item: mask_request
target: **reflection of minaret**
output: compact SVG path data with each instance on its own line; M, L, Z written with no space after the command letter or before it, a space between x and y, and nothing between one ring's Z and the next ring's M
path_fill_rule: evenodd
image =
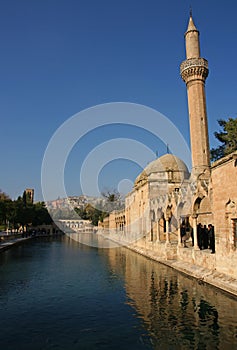
M186 48L186 60L181 63L180 70L182 78L185 82L187 87L188 102L190 129L190 133L192 157L193 172L197 175L210 168L210 157L209 148L208 131L206 107L205 86L205 81L208 75L208 61L200 57L199 33L194 24L191 12L187 30L185 34Z

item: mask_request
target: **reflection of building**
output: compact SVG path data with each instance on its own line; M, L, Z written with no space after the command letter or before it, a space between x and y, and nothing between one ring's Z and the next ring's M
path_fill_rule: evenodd
M109 262L114 275L118 275L124 277L126 289L127 303L135 309L138 319L143 321L144 328L148 330L148 336L152 338L152 349L231 349L236 348L237 342L235 335L237 305L235 300L223 293L217 292L214 288L210 288L206 285L177 273L172 269L147 259L126 249L111 249L107 251Z
M226 273L237 278L237 151L210 165L210 161L205 91L205 81L208 75L208 62L200 56L199 33L190 14L188 27L185 34L186 48L186 60L181 64L180 69L181 76L187 86L192 162L192 171L190 175L184 162L171 154L167 154L149 164L137 178L132 192L127 195L124 211L112 212L106 222L106 228L110 230L110 235L134 244L139 247L152 250L154 254L164 259L178 259L189 262ZM209 250L199 250L197 226L200 223L204 225L213 224L215 229L216 254L211 255ZM193 233L193 246L186 250L181 247L180 236L180 228L181 223L185 224L188 234Z

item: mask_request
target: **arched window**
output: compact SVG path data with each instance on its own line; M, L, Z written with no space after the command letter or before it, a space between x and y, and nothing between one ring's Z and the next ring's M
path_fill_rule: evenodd
M237 219L233 219L231 220L232 224L232 228L233 240L234 246L236 249L237 245Z
M173 172L170 168L167 172L168 178L168 182L172 182L173 180Z

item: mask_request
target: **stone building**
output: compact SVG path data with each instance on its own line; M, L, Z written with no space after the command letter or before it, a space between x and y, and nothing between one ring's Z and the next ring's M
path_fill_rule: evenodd
M86 220L80 219L79 220L75 219L60 219L54 221L55 223L63 232L70 233L76 232L77 233L93 233L94 231L94 227L92 224L90 220Z
M27 197L32 204L34 201L34 189L29 189L28 187L25 191Z
M214 220L215 229L216 257L216 266L217 270L231 275L237 277L237 198L237 152L235 152L213 163L211 169L212 191L212 209Z
M167 154L150 163L137 178L135 181L133 191L127 195L125 204L126 218L126 226L129 236L137 239L138 235L142 237L149 235L149 241L167 241L167 243L177 238L179 223L176 218L176 214L179 209L181 218L185 219L189 212L185 213L181 208L181 202L183 210L184 202L181 198L181 190L187 190L190 175L186 165L177 157L171 154Z
M154 255L159 256L163 259L176 259L228 274L230 276L237 278L237 151L217 161L211 165L210 158L207 115L206 108L205 81L208 75L208 61L200 56L199 33L190 14L188 26L185 36L186 50L186 59L180 64L180 74L187 87L188 109L189 113L192 167L191 175L182 160L171 154L167 154L150 163L136 179L132 190L126 197L125 210L111 213L105 224L110 236L122 238L124 243L152 251ZM206 225L211 224L215 227L215 254L211 255L209 249L200 249L198 233L198 224ZM189 249L184 249L181 243L180 228L181 224L185 225L187 237L192 236L190 240Z

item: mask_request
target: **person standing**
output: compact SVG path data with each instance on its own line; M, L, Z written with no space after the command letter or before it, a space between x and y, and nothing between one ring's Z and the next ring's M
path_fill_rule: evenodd
M203 226L200 222L197 227L197 238L199 249L202 250L203 248Z
M210 244L211 254L214 254L215 252L215 238L214 227L211 223L210 225L209 223L208 228L209 244Z
M208 233L208 229L207 229L206 225L204 225L203 230L203 249L208 249L209 241Z
M183 247L187 247L186 242L186 227L184 223L181 225L180 231L181 235L181 242L183 243Z

